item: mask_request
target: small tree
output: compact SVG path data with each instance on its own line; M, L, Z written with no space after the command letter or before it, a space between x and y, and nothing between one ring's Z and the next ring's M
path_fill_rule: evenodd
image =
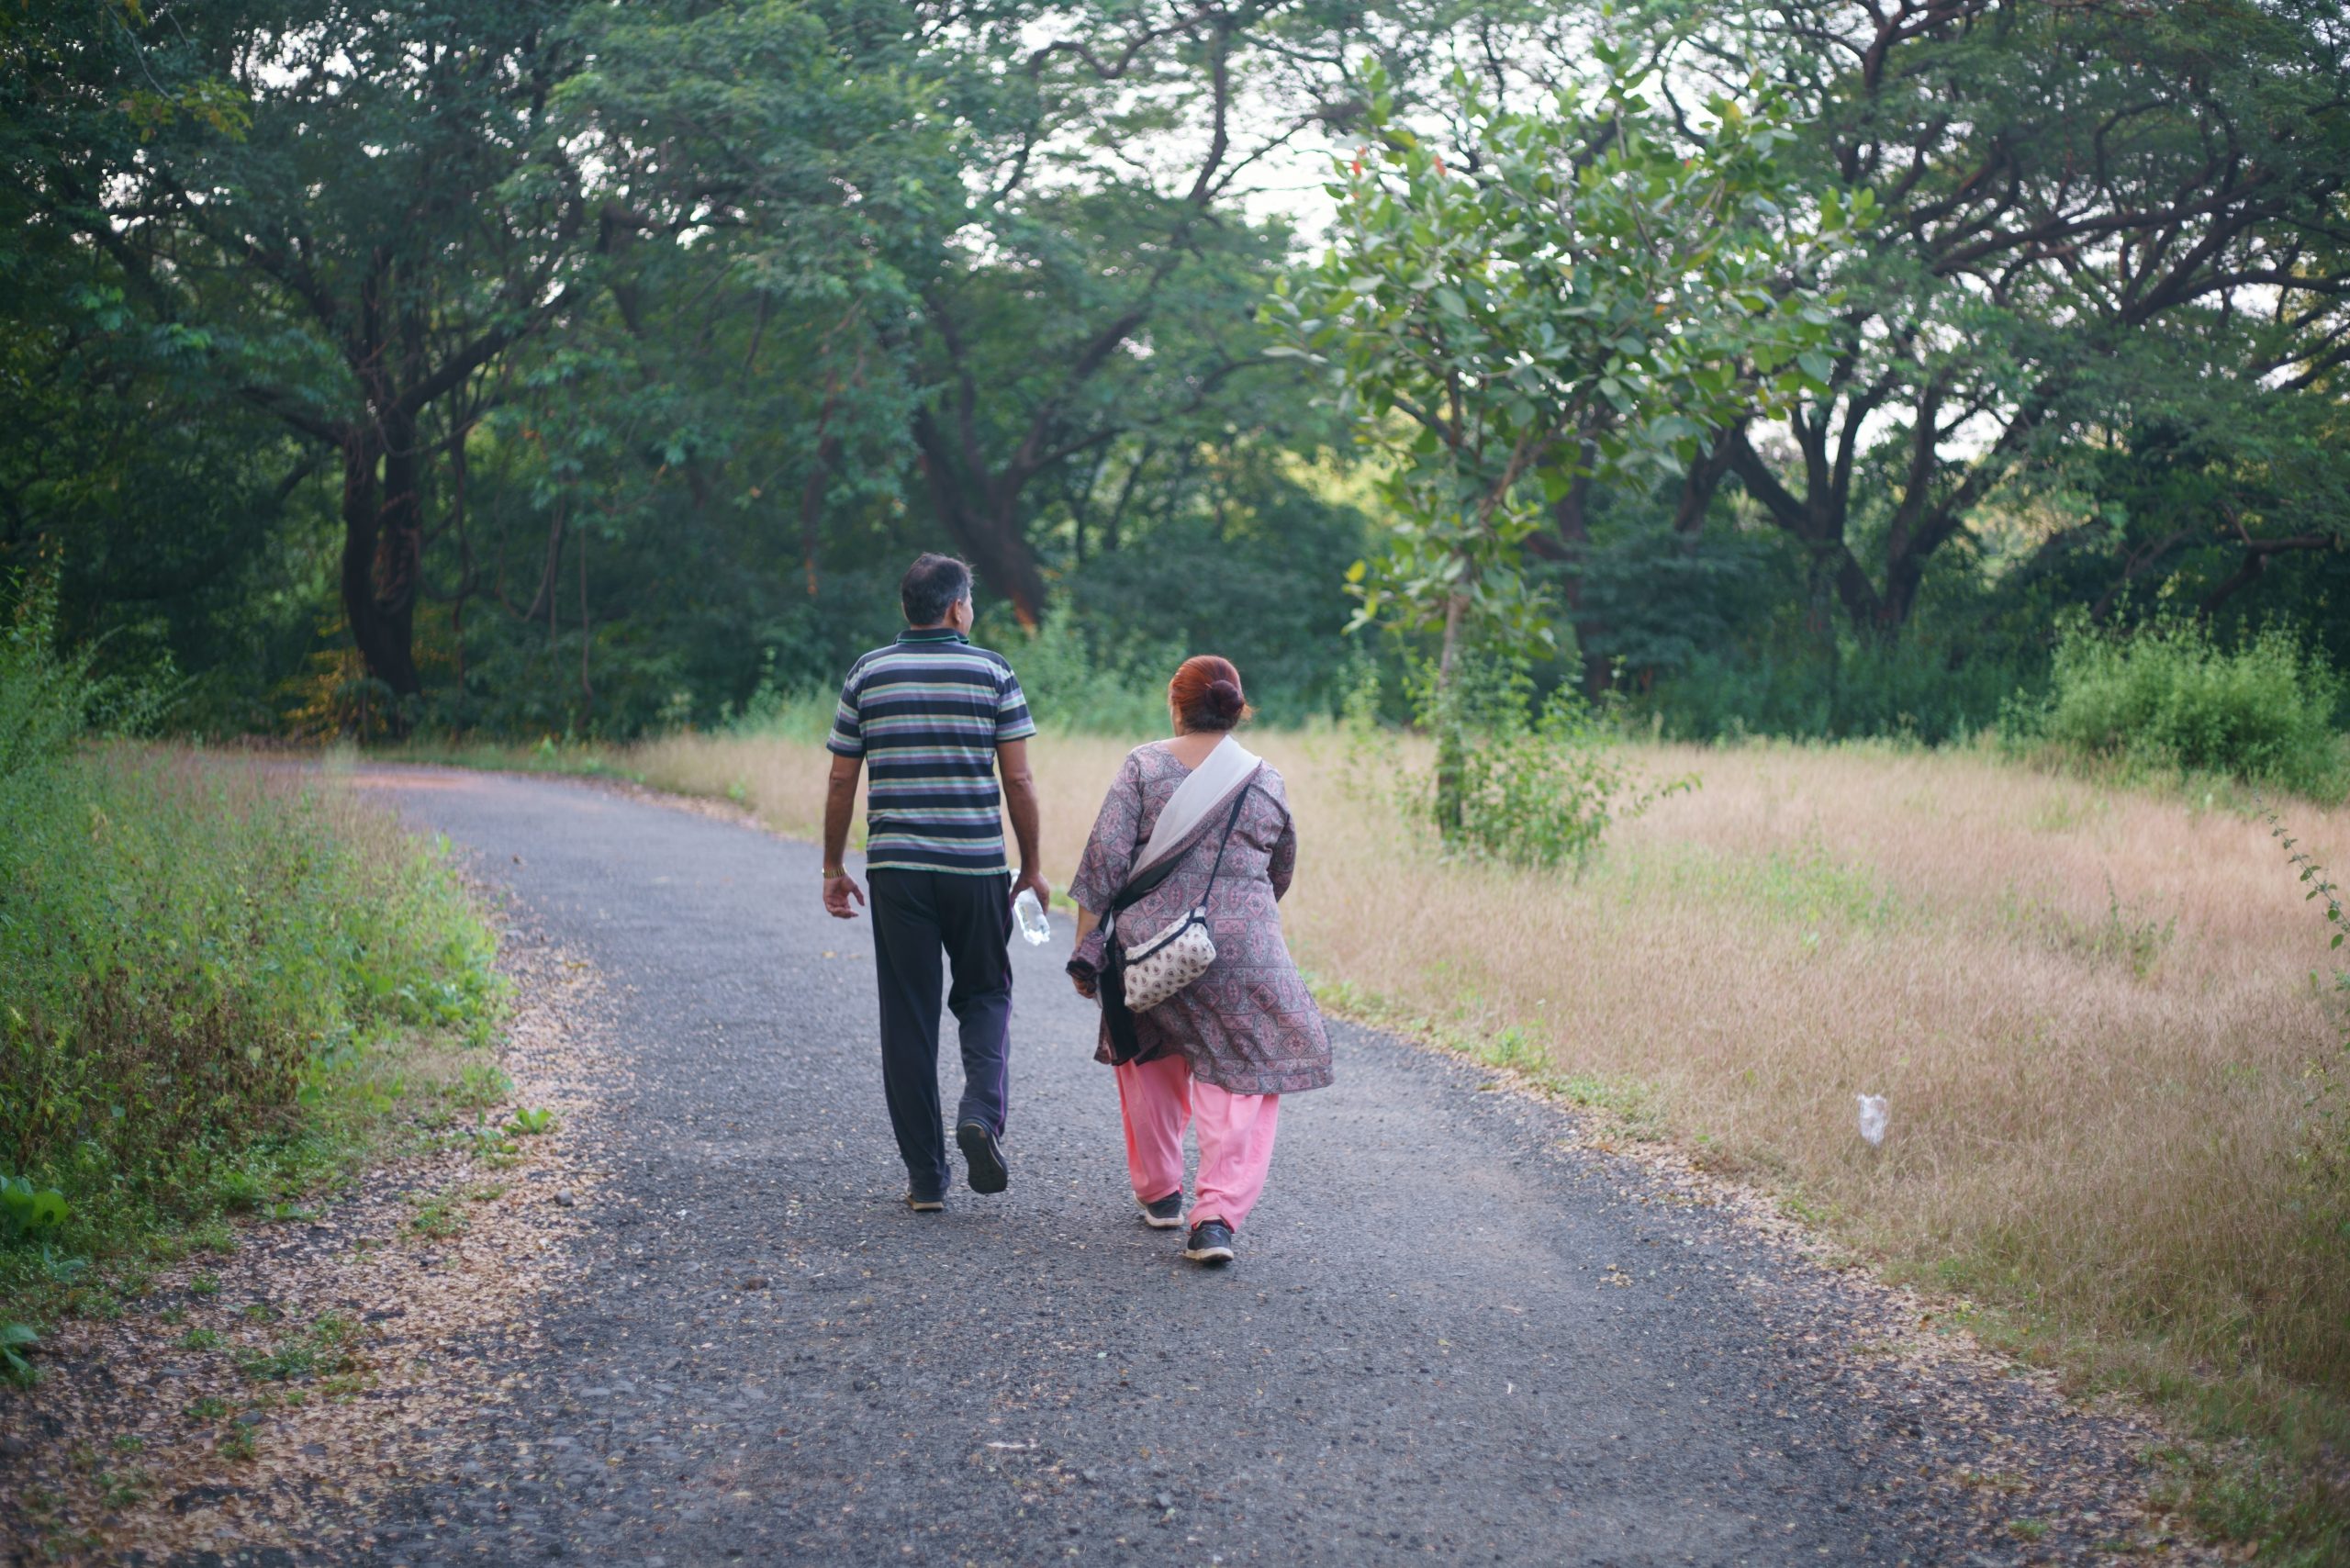
M1777 154L1795 139L1785 105L1757 84L1751 105L1715 95L1702 122L1685 129L1647 96L1629 53L1597 45L1604 79L1528 113L1486 104L1464 74L1452 77L1454 161L1404 125L1375 69L1366 148L1340 169L1337 241L1316 267L1279 285L1265 314L1284 341L1272 352L1306 356L1334 372L1341 410L1381 465L1393 514L1385 553L1348 572L1361 624L1378 622L1440 637L1434 691L1439 712L1464 647L1482 644L1513 655L1546 652L1553 645L1548 604L1522 574L1524 541L1540 525L1539 505L1587 474L1628 474L1688 461L1713 431L1823 385L1831 318L1826 300L1774 284L1788 276L1820 276L1819 256L1868 221L1871 199L1805 201ZM1449 830L1459 823L1458 770L1439 764L1438 817Z

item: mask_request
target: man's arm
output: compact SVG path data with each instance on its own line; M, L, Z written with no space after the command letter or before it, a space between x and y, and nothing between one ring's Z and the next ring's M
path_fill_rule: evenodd
M1021 870L1013 887L1014 897L1023 888L1035 890L1042 906L1050 907L1050 889L1041 871L1038 791L1027 760L1025 739L1001 742L998 746L999 767L1009 817L1020 857Z
M862 757L833 755L824 808L822 845L823 900L827 911L839 919L856 918L850 901L865 903L864 891L845 869L844 859L862 763Z

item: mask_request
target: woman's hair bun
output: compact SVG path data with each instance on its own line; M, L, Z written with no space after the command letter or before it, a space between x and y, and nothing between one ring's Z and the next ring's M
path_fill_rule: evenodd
M1184 661L1169 685L1169 703L1184 726L1193 730L1229 730L1251 716L1237 667L1219 655L1195 655Z

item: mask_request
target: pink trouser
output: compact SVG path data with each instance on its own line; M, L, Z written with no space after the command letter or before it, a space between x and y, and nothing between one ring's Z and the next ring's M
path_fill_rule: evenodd
M1132 1185L1138 1200L1147 1204L1181 1189L1184 1166L1182 1142L1186 1123L1196 1125L1200 1153L1198 1192L1190 1212L1192 1224L1216 1217L1237 1230L1263 1192L1275 1139L1280 1095L1241 1095L1192 1079L1187 1060L1178 1053L1146 1063L1115 1067Z

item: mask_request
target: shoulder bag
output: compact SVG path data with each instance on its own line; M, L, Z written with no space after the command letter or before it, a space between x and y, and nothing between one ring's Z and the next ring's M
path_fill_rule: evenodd
M1160 932L1128 947L1120 940L1123 996L1130 1012L1142 1013L1158 1005L1199 979L1213 964L1217 954L1207 926L1208 901L1243 804L1254 785L1253 778L1236 793L1212 869L1198 903Z

